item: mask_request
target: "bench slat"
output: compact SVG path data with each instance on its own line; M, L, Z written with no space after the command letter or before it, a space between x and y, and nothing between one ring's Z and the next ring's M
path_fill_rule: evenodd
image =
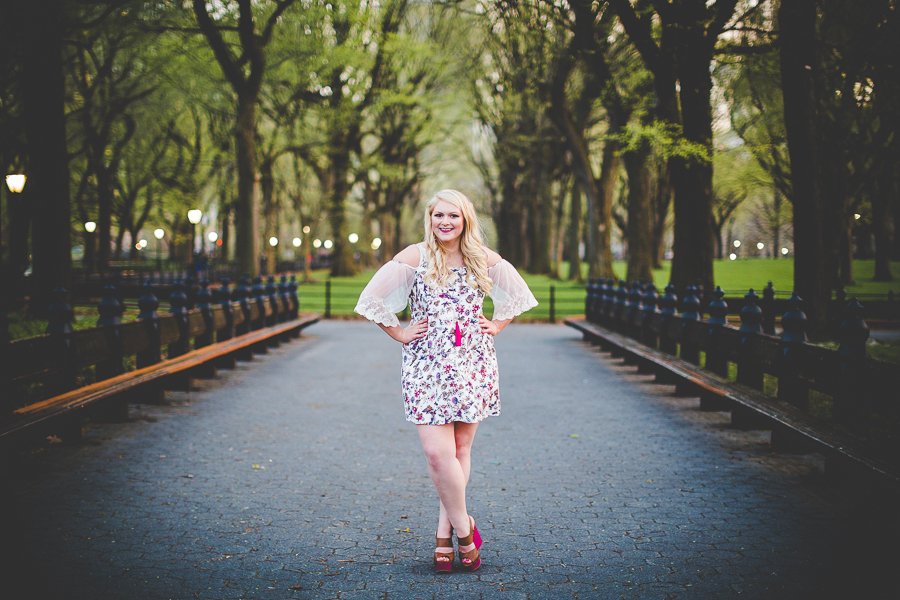
M679 358L651 349L630 338L610 331L581 319L567 318L564 323L582 332L587 337L600 338L606 342L620 348L637 359L651 363L706 392L722 399L733 406L739 406L749 409L772 423L777 423L803 435L826 454L840 455L866 467L896 482L900 482L900 468L877 458L878 451L864 440L834 428L818 420L795 407L747 387L721 378Z
M98 401L131 390L140 385L193 368L214 359L290 331L304 328L319 321L321 315L301 314L297 319L256 331L225 341L194 350L176 358L110 378L18 409L15 413L25 418L12 423L0 432L0 437L14 433L36 423L75 409L85 407Z

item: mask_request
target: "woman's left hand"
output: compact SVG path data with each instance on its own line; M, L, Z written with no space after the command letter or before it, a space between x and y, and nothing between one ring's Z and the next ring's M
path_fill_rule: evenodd
M499 332L501 328L493 321L488 319L482 315L479 315L479 326L482 332L490 335L494 336Z

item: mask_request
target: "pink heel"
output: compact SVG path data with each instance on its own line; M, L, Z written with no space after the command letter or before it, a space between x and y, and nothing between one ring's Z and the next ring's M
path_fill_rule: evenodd
M476 549L466 552L459 550L460 564L460 569L467 572L474 572L480 567L481 563L479 550L482 544L482 539L475 525L474 519L470 515L470 535L464 538L457 538L457 542L460 547L474 544ZM469 562L462 562L467 559Z

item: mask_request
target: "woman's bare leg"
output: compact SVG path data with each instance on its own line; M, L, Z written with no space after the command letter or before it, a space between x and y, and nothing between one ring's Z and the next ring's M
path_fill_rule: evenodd
M474 423L454 422L454 436L456 448L456 457L459 462L463 472L466 484L468 483L470 474L471 454L471 448L478 425L478 423ZM447 511L442 501L440 503L439 523L437 531L440 537L449 537L451 528L451 525Z
M443 425L421 425L417 427L426 457L430 475L440 498L440 510L439 525L437 533L439 537L449 537L451 526L464 536L468 534L470 527L466 508L465 491L470 471L470 451L477 424L458 423Z
M450 537L451 526L456 529L458 538L468 537L470 530L470 523L465 502L465 490L470 474L471 448L478 424L456 422L451 425L434 426L422 425L417 427L428 462L429 472L440 499L440 512L437 536L441 538ZM470 552L476 547L472 544L459 547L462 552Z

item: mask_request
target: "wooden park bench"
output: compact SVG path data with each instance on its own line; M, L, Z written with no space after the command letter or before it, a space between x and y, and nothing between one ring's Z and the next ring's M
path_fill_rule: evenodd
M589 302L586 308L592 319L570 318L565 323L579 330L587 340L638 366L639 372L655 374L658 383L675 384L678 395L699 396L701 410L731 411L732 427L770 430L773 451L795 453L818 452L825 456L827 473L866 482L900 493L900 470L896 447L888 448L872 440L875 429L892 429L894 440L900 423L900 366L869 358L864 347L869 331L858 317L859 304L851 300L848 317L840 327L843 342L839 351L805 343L805 317L800 310L800 299L795 296L792 305L781 321L786 330L781 338L761 332L762 314L751 291L741 315L741 329L728 326L720 289L709 306L710 320L700 320L698 297L689 297L680 316L674 309L676 301L671 289L661 300L653 290L632 288L624 298L620 288ZM832 418L827 420L810 414L810 390L831 398ZM777 396L763 392L766 375L777 378ZM736 369L736 382L728 377Z
M319 320L320 315L300 314L296 288L273 290L271 282L267 291L259 282L252 292L245 285L235 289L236 303L227 285L218 291L219 301L213 305L209 291L204 288L198 296L198 308L186 310L184 290L176 290L171 299L172 314L157 315L158 300L148 292L139 302L142 311L138 320L122 324L116 316L122 312L110 287L100 304L101 324L94 328L72 331L65 323L72 316L62 289L51 310L50 334L7 343L4 349L4 412L0 421L0 445L13 448L26 440L43 439L49 435L67 442L79 439L84 419L124 420L130 402L152 403L161 401L165 389L190 389L192 378L211 378L218 368L234 368L236 360L251 360L254 353L265 353L268 348L300 335L301 330ZM78 376L87 367L94 367L95 383L78 386ZM128 356L135 356L135 370L125 372L124 363ZM168 358L161 357L165 349Z

